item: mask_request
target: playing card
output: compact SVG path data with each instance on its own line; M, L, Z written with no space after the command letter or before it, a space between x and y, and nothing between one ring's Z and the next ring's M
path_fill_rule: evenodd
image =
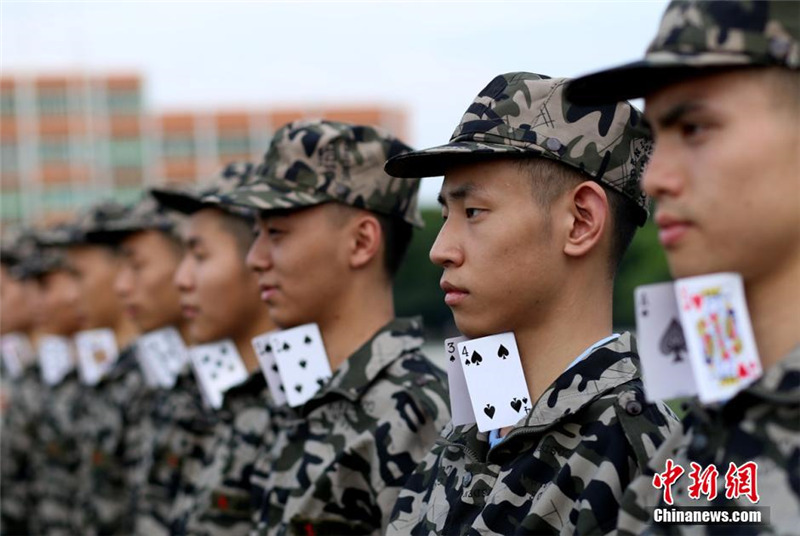
M762 370L744 294L744 286L740 274L720 273L680 279L675 282L675 290L681 313L688 348L701 402L706 403L726 400L761 376Z
M253 338L251 342L268 385L272 398L276 405L281 405L286 404L287 400L275 357L269 340L272 335L278 333L278 329Z
M642 373L646 398L650 401L666 400L697 395L697 389L685 339L678 306L672 282L640 286L635 291L635 304L638 348L642 366Z
M54 386L60 383L68 373L74 369L74 348L71 339L65 337L53 335L43 335L38 339L39 361L43 380L47 385Z
M447 359L447 370L452 421L454 425L470 424L476 422L463 370L458 355L457 344L468 340L466 337L460 336L447 339L444 341L445 352Z
M0 337L0 350L5 369L11 379L16 379L20 377L25 367L35 359L35 353L28 337L21 333L9 333Z
M508 332L457 343L458 360L462 367L474 414L479 430L484 432L515 424L529 412L532 405L515 338L513 332Z
M218 342L195 346L189 349L190 360L201 391L207 404L214 409L218 409L222 407L224 393L233 387L242 383L248 379L249 375L233 341L227 339Z
M269 339L285 390L285 394L289 405L293 407L300 406L313 397L320 388L325 385L332 375L329 362L318 326L314 324L306 324L270 335Z
M79 376L83 384L92 386L97 384L113 367L118 357L118 350L115 335L111 329L103 328L99 329L85 330L77 333L74 338L77 351Z
M178 330L173 327L167 327L146 333L139 337L136 342L138 360L147 384L151 387L157 387L169 389L173 387L179 375L188 361L188 352Z

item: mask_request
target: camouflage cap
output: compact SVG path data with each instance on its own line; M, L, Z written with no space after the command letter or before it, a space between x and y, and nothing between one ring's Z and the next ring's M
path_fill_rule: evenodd
M562 92L567 79L522 72L498 75L479 93L464 115L447 144L394 157L386 163L386 171L395 177L442 176L451 166L506 157L541 157L554 160L585 173L591 178L622 194L637 205L636 220L642 225L647 217L647 198L639 187L639 180L650 155L652 143L639 111L628 103L591 107L576 106L565 101Z
M234 215L247 219L254 218L254 211L246 207L220 203L219 198L242 187L251 180L255 167L251 162L231 162L213 178L198 186L179 189L175 188L153 188L150 192L160 205L169 209L185 214L192 214L204 208L213 207L219 208Z
M93 230L86 233L86 240L97 243L117 243L129 235L141 231L154 230L178 237L180 225L184 219L180 214L168 211L160 205L153 196L145 194L139 202L121 213L104 221L102 228Z
M128 207L112 200L105 200L89 207L78 213L73 221L52 227L39 233L37 238L39 243L44 246L71 246L91 243L90 234L104 231L113 222L125 216L128 212Z
M646 51L645 59L575 79L567 89L567 98L576 103L589 103L612 102L646 95L664 86L686 79L732 68L760 66L776 66L796 70L800 69L800 2L771 0L747 1L719 1L673 0L662 17L658 33Z
M24 227L4 228L0 242L0 263L7 267L12 268L19 264L25 259L33 254L37 246L35 233L33 229Z
M423 223L417 204L419 181L401 181L388 176L383 170L383 165L388 158L411 151L405 143L377 128L324 120L303 120L288 124L277 131L266 153L263 164L257 168L252 181L230 193L203 198L208 201L248 206L260 210L274 210L300 208L330 202L338 202L404 220L420 228Z

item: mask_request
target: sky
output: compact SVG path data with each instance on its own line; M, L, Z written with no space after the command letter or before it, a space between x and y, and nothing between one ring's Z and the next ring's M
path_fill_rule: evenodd
M374 103L401 107L409 113L409 144L421 148L445 143L475 95L496 75L517 70L570 77L640 58L656 31L667 0L641 1L415 2L363 1L222 2L64 1L47 2L2 0L0 4L0 70L4 75L56 71L80 72L135 71L144 76L146 108L157 112L196 109L266 108L280 105ZM423 181L422 198L426 205L434 201L441 181L432 179Z

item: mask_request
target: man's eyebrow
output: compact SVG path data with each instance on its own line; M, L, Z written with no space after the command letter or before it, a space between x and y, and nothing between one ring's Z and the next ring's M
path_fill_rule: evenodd
M654 118L645 117L645 120L663 129L670 128L676 124L687 114L704 108L703 104L695 101L688 101L679 103L669 108L664 112Z
M481 188L472 183L464 183L448 191L442 190L439 194L437 200L440 205L447 207L448 200L452 201L457 200L462 200L481 189Z

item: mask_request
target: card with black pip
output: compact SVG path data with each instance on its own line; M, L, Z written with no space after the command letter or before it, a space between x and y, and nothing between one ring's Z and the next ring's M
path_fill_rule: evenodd
M114 332L107 328L79 331L74 337L77 349L79 374L83 383L87 385L95 385L112 369L118 357L118 350Z
M314 396L328 381L332 375L328 358L318 326L312 323L277 332L270 335L269 339L288 403L292 407L300 406Z
M638 286L635 291L635 304L637 335L645 394L648 401L667 400L695 395L697 391L680 313L672 282Z
M270 337L279 331L275 330L260 335L252 339L251 343L254 349L269 388L270 394L275 404L280 406L286 403L287 399L285 393L285 388L279 372L272 346L270 341Z
M457 343L458 358L463 370L475 418L480 431L485 432L515 424L531 410L532 403L525 378L516 341L512 331Z
M233 341L227 340L192 347L189 351L190 360L202 394L206 402L211 408L218 409L222 407L224 393L233 387L245 382L250 377Z
M452 422L456 426L475 423L476 419L473 410L463 370L458 355L457 344L467 341L468 339L463 336L450 338L445 340L445 353L447 357L447 371Z

